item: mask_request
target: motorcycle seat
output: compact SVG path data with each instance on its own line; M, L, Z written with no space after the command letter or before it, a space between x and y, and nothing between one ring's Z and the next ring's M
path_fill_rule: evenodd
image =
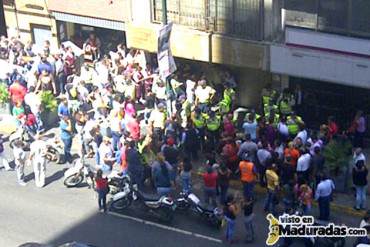
M149 201L159 201L161 197L161 196L154 194L149 194L141 192L140 193L144 200Z
M198 206L203 210L206 212L214 213L213 212L214 209L212 209L206 206L199 203Z

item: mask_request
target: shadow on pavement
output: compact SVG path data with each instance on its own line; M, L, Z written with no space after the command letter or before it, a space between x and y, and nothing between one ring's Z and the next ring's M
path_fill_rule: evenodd
M56 172L52 175L47 177L45 183L46 183L46 187L47 186L52 183L59 180L60 179L64 176L64 170L60 170Z

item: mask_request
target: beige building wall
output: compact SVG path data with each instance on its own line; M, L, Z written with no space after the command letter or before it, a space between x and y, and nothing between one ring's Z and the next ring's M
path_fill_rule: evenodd
M22 42L26 42L33 39L33 35L32 30L33 27L40 27L50 29L52 34L51 43L52 48L57 48L58 46L56 24L55 19L49 14L48 10L47 1L33 0L15 0L13 5L4 5L4 11L6 24L7 26L8 36L19 36Z

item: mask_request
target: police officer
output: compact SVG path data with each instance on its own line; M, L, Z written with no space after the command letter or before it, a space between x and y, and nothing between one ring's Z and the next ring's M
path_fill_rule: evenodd
M221 116L217 115L216 114L213 110L209 114L208 118L206 119L207 137L210 151L215 150L215 149L218 144L220 132L221 120Z
M300 124L303 124L301 117L297 116L295 112L291 112L293 113L287 118L287 125L289 133L289 134L293 139L296 136L299 131L299 128Z
M195 110L191 115L191 119L198 133L198 136L202 151L203 149L204 151L205 139L205 118L200 109L199 108L195 108Z
M189 117L190 117L191 113L191 105L189 101L187 99L185 95L181 95L179 98L179 102L181 105L180 112L179 114L181 122L181 126L184 128L187 126Z
M269 84L265 85L267 86L263 88L261 93L262 101L262 106L270 104L269 103L271 99L274 103L276 100L277 93L276 90L272 89L272 86L270 82Z
M276 111L278 108L279 107L275 104L274 103L273 99L270 99L268 103L269 104L264 104L263 111L266 117L268 117L268 115L272 109L273 110Z

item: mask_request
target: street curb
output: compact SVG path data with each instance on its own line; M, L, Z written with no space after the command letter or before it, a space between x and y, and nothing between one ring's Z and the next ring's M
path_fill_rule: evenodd
M346 214L346 215L358 217L363 217L364 213L364 211L358 211L352 208L353 207L346 206L331 202L330 205L331 210L335 212L342 213ZM233 180L231 180L230 183L230 188L237 190L242 191L242 186L241 182ZM266 189L262 187L258 184L257 183L253 190L258 194L264 194L266 193ZM197 171L196 174L198 177L202 177L202 172ZM313 201L313 206L317 207L318 205L316 201Z

